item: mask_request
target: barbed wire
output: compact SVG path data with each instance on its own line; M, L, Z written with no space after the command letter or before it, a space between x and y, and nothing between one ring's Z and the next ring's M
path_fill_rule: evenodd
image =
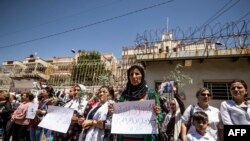
M205 39L208 41L216 43L222 47L229 48L240 48L249 47L250 43L249 41L250 30L249 28L250 24L250 20L246 21L247 20L241 20L243 21L232 22L223 24L219 23L217 23L213 25L207 25L203 27L200 31L195 34L193 34L197 29L198 27L193 28L189 28L185 31L178 27L169 31L168 33L167 33L165 28L162 29L153 31L153 30L148 31L148 30L145 31L141 34L137 34L135 42L135 46L141 46L152 47L156 44L154 43L159 43L163 42L167 40L178 41L185 44L193 43L201 41ZM166 39L162 39L162 35L165 35L163 34L172 34L172 37L170 37Z

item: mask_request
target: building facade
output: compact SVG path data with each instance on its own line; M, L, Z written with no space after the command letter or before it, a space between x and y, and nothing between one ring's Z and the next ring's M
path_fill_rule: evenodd
M34 82L40 82L40 83L52 86L56 89L60 89L61 90L69 88L72 84L76 83L80 83L89 86L93 86L93 91L96 86L101 85L99 82L99 75L103 75L106 72L111 72L107 77L107 82L104 82L110 85L116 85L115 79L117 81L116 74L119 74L116 66L118 62L113 54L104 54L100 55L100 60L83 60L80 64L77 60L80 54L76 53L75 58L69 57L56 57L47 59L43 59L37 56L30 55L23 60L13 61L7 61L3 62L3 68L1 72L2 77L0 81L2 84L4 90L13 91L19 91L28 90L32 88ZM84 74L91 80L84 79L86 78L81 76Z
M222 47L221 44L203 39L190 43L174 40L172 34L164 34L161 41L150 47L140 47L123 48L123 62L125 62L124 71L132 64L139 63L143 65L146 71L146 80L149 86L149 87L157 89L158 85L162 82L167 81L174 81L166 79L175 68L178 63L183 66L183 73L191 78L194 83L190 84L186 81L186 85L178 89L184 101L185 105L195 104L197 100L195 96L197 90L202 87L207 87L211 90L213 95L211 103L219 108L220 102L231 98L229 91L230 83L233 79L243 79L250 87L250 46L246 44L246 45L239 47Z

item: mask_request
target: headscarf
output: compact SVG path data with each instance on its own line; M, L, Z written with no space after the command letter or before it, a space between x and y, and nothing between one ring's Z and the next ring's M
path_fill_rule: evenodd
M145 74L144 70L141 66L137 65L134 65L130 67L127 71L127 77L128 81L126 85L126 87L122 94L123 97L124 95L125 100L130 101L134 101L139 100L145 96L148 89L145 79ZM136 86L132 85L129 76L130 78L130 72L135 69L138 69L141 73L142 77L141 82L140 84Z
M169 123L172 115L173 113L174 112L175 112L175 116L174 127L173 131L174 129L174 134L173 136L175 141L177 141L179 137L179 135L181 131L181 125L182 121L181 118L182 114L181 113L180 106L176 98L174 98L170 101L174 100L174 102L176 106L176 111L174 111L170 108L170 111L166 116L163 122L163 130L166 130Z

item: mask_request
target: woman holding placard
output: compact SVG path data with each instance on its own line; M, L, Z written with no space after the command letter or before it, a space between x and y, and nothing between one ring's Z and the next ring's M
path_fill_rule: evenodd
M76 84L71 87L69 95L70 96L70 100L66 102L67 103L63 106L66 108L69 108L74 109L74 113L71 120L71 123L67 132L68 133L63 133L55 132L54 135L54 140L69 141L67 140L74 141L78 140L78 139L82 129L80 125L78 125L78 119L79 119L83 116L84 108L85 110L84 102L86 102L86 99L84 99L85 95L84 96L84 91L86 90L85 86L81 84Z
M106 123L109 113L108 112L108 107L109 105L114 103L114 92L113 88L107 86L103 86L99 89L97 97L99 97L99 103L97 103L94 107L90 109L85 120L79 121L79 124L81 124L83 128L83 130L82 134L79 139L81 141L85 140L86 141L103 141L105 137L106 133L105 135Z
M149 89L146 83L145 79L145 75L144 68L138 65L132 65L127 71L127 75L128 81L125 89L122 93L119 100L120 102L129 101L140 101L154 99L155 101L155 105L152 107L155 113L156 113L157 119L156 119L158 123L162 122L163 118L160 107L160 103L159 98L157 94L154 89ZM117 135L117 141L128 141L132 140L145 141L156 141L157 139L157 135L155 134L138 134L134 135L121 134Z
M12 139L13 141L17 141L26 140L27 136L27 131L29 123L29 121L26 117L26 116L28 109L29 105L30 105L32 100L34 99L34 95L29 92L22 92L21 95L21 101L22 101L18 108L16 109L12 115L11 120L13 123L13 128Z
M43 88L42 87L40 95L38 97L38 109L37 109L35 118L30 120L30 126L29 124L30 130L30 140L33 141L39 141L41 140L42 132L48 131L47 130L40 127L38 125L46 114L47 114L48 106L54 104L52 103L54 91L53 87L47 86Z

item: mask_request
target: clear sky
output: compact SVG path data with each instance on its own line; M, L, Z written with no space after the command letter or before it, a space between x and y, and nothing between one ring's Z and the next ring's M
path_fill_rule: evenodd
M145 31L152 31L162 29L168 27L169 30L179 27L184 31L190 27L200 26L219 11L225 11L211 22L212 25L219 22L222 24L225 23L235 21L241 18L249 21L250 17L250 0L0 0L0 63L9 60L22 60L31 54L37 53L38 56L45 59L53 57L73 57L73 53L69 50L73 49L77 50L82 49L90 51L95 50L101 53L113 53L117 58L121 58L122 47L134 46L137 34L141 34Z

